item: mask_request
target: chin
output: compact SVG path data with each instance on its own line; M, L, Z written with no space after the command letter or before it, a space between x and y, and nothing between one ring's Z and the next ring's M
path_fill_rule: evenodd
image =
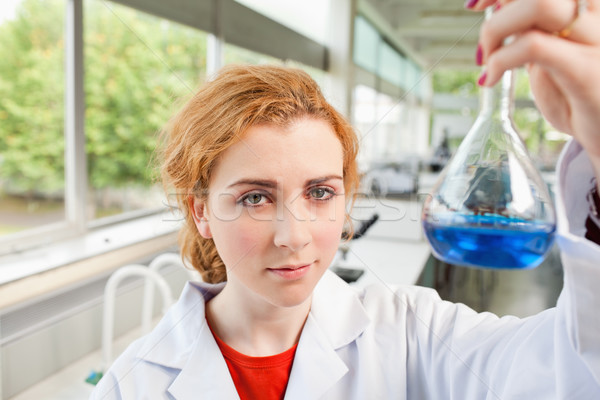
M270 302L275 305L279 307L287 308L291 308L303 305L308 301L310 301L316 282L308 287L308 285L299 285L295 287L291 286L286 288L279 291L278 295L270 297Z

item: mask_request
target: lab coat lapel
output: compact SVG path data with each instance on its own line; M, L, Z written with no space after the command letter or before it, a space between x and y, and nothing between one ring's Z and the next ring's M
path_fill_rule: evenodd
M348 368L336 353L324 334L316 323L313 316L309 315L305 324L304 330L298 345L286 392L285 400L319 399L341 378L347 373Z
M137 355L140 359L175 370L180 370L173 382L168 389L169 393L176 399L202 398L215 399L239 399L238 395L221 352L205 320L205 302L209 300L222 290L224 284L213 285L202 283L188 283L182 293L180 300L167 314L148 338L143 347L139 350Z
M286 392L285 400L320 399L349 371L349 368L337 353L336 350L353 342L366 328L369 322L366 312L362 306L355 291L331 272L327 271L315 290L313 296L311 310L303 329L297 349Z
M207 324L205 322L197 339L187 364L183 368L167 391L176 399L202 398L220 400L230 400L240 399L225 361L219 348Z

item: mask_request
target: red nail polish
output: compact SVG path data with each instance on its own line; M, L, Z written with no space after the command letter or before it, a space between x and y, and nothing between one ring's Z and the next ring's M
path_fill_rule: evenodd
M483 61L483 57L481 45L479 44L478 43L476 54L476 65L481 66Z
M483 86L487 78L487 73L485 70L480 76L478 80L478 84L479 86Z
M474 7L477 3L480 0L466 0L464 6L464 7L469 9Z

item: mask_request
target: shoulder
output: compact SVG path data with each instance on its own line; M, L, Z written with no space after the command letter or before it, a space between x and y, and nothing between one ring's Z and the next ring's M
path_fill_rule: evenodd
M475 314L475 312L467 307L442 300L436 291L432 289L418 286L406 285L391 285L384 283L372 284L362 288L350 286L331 272L327 272L316 289L313 298L312 312L321 324L334 324L338 326L344 326L346 320L350 320L354 323L358 320L363 321L363 326L370 326L375 329L382 325L406 325L408 321L416 319L449 318L455 313Z
M409 285L390 285L383 283L377 283L368 286L358 292L360 298L362 303L365 307L373 312L379 313L383 312L396 313L405 313L419 309L423 309L441 304L443 301L435 290L425 287Z
M143 361L137 357L137 353L148 337L144 337L137 340L130 345L114 362L98 383L91 396L90 399L124 399L133 394L131 390L137 386L138 375L140 377L140 370L145 368Z
M329 281L321 289L326 288L328 307L320 306L320 319L339 320L346 314L352 320L361 319L367 321L369 326L376 331L385 327L403 330L408 335L429 335L434 332L456 328L473 327L483 323L496 323L499 318L494 314L487 312L479 313L464 304L451 302L441 299L437 291L433 289L414 285L391 285L383 282L369 285L363 288L357 288L347 284L332 273L333 277L329 276L324 277ZM326 302L321 299L320 303Z
M313 304L320 308L328 304L334 304L329 308L332 312L347 308L362 308L368 315L386 313L404 313L408 310L422 309L445 304L449 306L454 304L443 301L434 289L411 285L391 285L384 282L373 284L363 287L351 286L338 277L329 270L323 277L316 289L313 298Z
M164 392L172 383L181 369L185 366L191 351L200 333L205 326L205 302L221 290L223 285L213 285L188 283L184 289L178 301L172 306L154 329L148 334L134 341L114 362L96 387L92 399L146 398L144 394L146 390L153 390L157 392Z
M463 304L450 302L442 299L434 289L425 287L410 285L389 285L382 283L369 285L358 294L363 306L373 323L376 330L386 326L397 326L408 335L414 334L419 336L432 334L432 329L447 327L461 321L474 320L498 319L494 315L487 313L480 314Z

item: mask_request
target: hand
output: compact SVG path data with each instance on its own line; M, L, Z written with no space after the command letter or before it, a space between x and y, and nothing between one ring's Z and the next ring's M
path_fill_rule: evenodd
M471 9L482 10L491 5L500 5L491 18L482 25L480 36L482 59L486 67L480 83L486 86L494 85L506 70L526 65L530 76L530 83L537 106L547 120L557 129L575 137L588 154L595 168L596 176L600 181L600 0L588 0L587 10L577 16L577 0L505 0L498 2L491 0L479 0ZM560 37L557 33L567 27L571 28L567 37ZM503 46L504 38L514 35L515 39L509 44Z

